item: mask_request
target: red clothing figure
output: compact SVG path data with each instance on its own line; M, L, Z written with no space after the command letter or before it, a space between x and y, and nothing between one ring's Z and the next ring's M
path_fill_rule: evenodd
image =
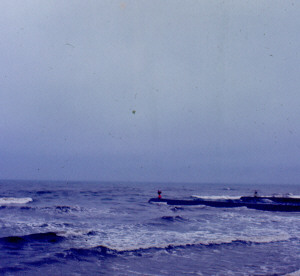
M158 193L158 198L161 199L161 193L162 193L159 189L157 193Z

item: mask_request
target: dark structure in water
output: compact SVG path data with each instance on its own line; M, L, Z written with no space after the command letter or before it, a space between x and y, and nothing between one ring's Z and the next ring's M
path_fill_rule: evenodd
M246 197L247 196L236 199L209 200L200 198L183 200L179 199L150 198L149 203L157 202L155 203L165 203L169 205L204 205L212 207L226 208L241 207L246 207L252 209L262 210L267 211L273 211L296 212L300 212L300 198L280 197L264 197L252 196Z

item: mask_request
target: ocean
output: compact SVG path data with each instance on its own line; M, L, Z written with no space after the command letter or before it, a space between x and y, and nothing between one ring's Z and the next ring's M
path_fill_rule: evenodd
M0 182L0 275L7 275L300 275L300 213L273 212L242 208L217 208L205 206L170 206L163 204L152 204L147 201L152 197L156 197L158 189L162 190L162 197L188 199L195 195L211 198L219 197L230 198L253 194L256 189L260 195L287 194L300 195L300 185L258 185L159 183L92 182L26 181L4 181Z

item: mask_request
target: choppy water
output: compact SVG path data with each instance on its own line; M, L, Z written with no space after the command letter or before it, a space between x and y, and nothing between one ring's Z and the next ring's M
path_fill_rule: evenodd
M180 207L148 203L149 198L155 196L157 189L163 189L163 196L170 198L188 198L194 194L213 198L220 197L234 197L252 194L254 189L265 195L288 193L300 195L300 186L253 185L189 184L112 183L0 181L0 271L2 275L190 275L300 275L300 213L269 212L243 208L216 208L204 206L190 206Z

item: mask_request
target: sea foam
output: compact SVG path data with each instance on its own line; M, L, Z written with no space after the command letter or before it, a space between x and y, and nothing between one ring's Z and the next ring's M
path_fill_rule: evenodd
M6 197L2 197L4 198L0 198L0 205L13 204L25 204L33 201L33 199L28 197L29 198L22 198Z

